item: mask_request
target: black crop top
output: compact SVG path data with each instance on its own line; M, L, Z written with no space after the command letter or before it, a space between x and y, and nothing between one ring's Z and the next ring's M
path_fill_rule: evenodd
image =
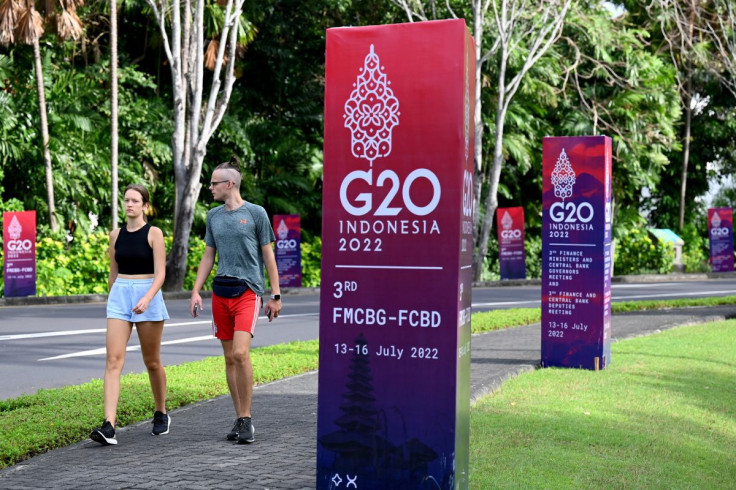
M115 260L118 266L118 273L122 274L131 275L154 274L154 266L153 251L148 241L148 233L150 228L150 224L146 224L141 228L134 232L129 232L126 226L121 226L115 245Z

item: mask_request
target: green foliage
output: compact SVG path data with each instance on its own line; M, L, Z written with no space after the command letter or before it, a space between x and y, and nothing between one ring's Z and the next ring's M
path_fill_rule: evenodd
M37 296L59 296L89 294L107 294L108 290L109 258L108 254L109 238L107 232L94 232L74 239L69 243L63 233L59 233L54 237L49 233L36 242L37 268ZM319 287L321 272L321 239L316 237L310 242L302 242L302 259L303 287ZM184 289L191 290L196 279L196 273L206 245L203 239L192 235L190 238ZM214 273L205 282L203 290L211 290ZM173 241L172 236L164 236L167 254ZM3 295L3 282L0 276L0 296ZM2 265L2 249L0 245L0 268Z
M646 40L649 34L640 24L632 23L626 15L612 21L610 12L598 2L576 2L572 8L563 33L564 42L557 44L554 51L564 68L576 59L575 67L569 78L560 109L556 114L560 119L555 125L562 135L580 135L601 134L613 137L613 191L617 208L639 210L642 187L655 188L673 150L679 151L677 125L681 113L673 69L667 59L649 51Z
M36 244L37 264L37 296L59 296L85 294L106 294L108 290L109 260L107 252L109 241L108 235L103 232L96 232L86 235L82 240L75 240L70 244L48 237L41 238Z
M709 264L709 247L708 239L703 236L703 232L692 222L687 222L679 234L685 243L682 253L682 260L685 268L685 272L708 272L712 269ZM707 222L705 218L700 221L704 226Z
M108 252L109 238L107 233L97 231L74 239L69 243L62 233L58 237L46 236L38 239L36 245L37 267L37 296L59 296L89 294L108 294L109 259ZM192 289L196 276L196 271L205 248L204 240L193 236L190 238L187 271L184 286L188 290ZM168 252L173 239L168 235L165 239ZM205 283L204 289L211 290L212 276ZM4 294L2 288L0 288L0 295Z
M188 252L187 257L187 265L183 289L191 291L194 285L195 280L198 267L206 247L204 240L196 236L190 235ZM211 274L204 283L203 290L212 290L212 281L215 275ZM167 255L170 252L173 241L173 236L165 236L165 242ZM216 260L214 270L216 270L217 262L217 257Z
M472 314L471 329L471 333L479 333L507 328L517 326L529 325L541 321L541 308L513 308L509 309L501 309L477 313Z
M655 243L645 228L633 228L615 241L614 262L614 275L645 274L649 273L660 274L667 274L673 270L674 250L671 244L659 242Z
M320 286L321 280L321 261L322 243L320 237L316 237L310 241L301 241L301 248L302 274L302 287L316 287Z

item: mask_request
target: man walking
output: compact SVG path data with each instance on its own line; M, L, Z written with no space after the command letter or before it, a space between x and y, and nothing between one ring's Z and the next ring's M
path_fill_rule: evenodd
M213 283L212 310L214 336L220 339L225 357L227 382L237 416L235 425L227 436L227 440L236 440L240 443L254 443L254 429L251 417L251 407L253 388L253 372L250 354L250 348L262 302L261 298L265 290L264 264L268 273L272 293L266 304L266 314L270 321L278 317L282 307L277 266L272 246L275 236L265 209L242 199L240 192L241 175L239 163L231 161L218 165L215 169L209 186L215 200L225 203L209 211L206 224L205 251L199 265L190 301L190 311L195 318L203 308L200 291L213 268L217 254L218 266Z

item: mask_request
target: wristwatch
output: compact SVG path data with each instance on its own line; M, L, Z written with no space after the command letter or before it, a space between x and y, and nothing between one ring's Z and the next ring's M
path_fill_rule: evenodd
M274 294L276 295L271 295L270 298L271 299L278 301L282 300L281 299L281 295L279 294Z

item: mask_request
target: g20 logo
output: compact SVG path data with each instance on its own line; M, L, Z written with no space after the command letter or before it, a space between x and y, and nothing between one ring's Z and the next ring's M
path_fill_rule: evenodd
M717 228L712 228L709 233L713 236L720 237L725 237L729 236L731 230L727 227L719 227Z
M573 202L556 202L550 206L549 214L552 220L557 223L577 223L575 222L587 223L591 221L594 216L594 210L591 204L587 202L583 202L577 205Z
M381 187L388 182L390 188L388 193L372 215L378 216L396 216L405 208L415 215L420 216L428 215L435 210L439 203L441 192L441 186L438 178L431 170L420 168L411 172L402 184L397 174L393 171L388 169L381 172L376 179L376 186ZM373 187L373 170L365 171L356 170L351 172L344 178L340 187L340 200L343 207L350 214L356 216L363 216L373 211L373 194L365 192L358 194L352 201L348 196L349 186L358 179ZM418 206L413 202L410 194L412 185L419 179L426 179L432 185L432 198L429 203L424 206ZM392 202L400 190L403 207L391 207ZM358 203L363 204L358 206L352 203Z
M296 249L297 247L297 241L294 239L289 239L287 240L278 240L276 243L276 247L280 249Z
M471 217L473 209L473 197L474 193L473 184L473 174L467 170L464 170L463 176L462 197L462 209L464 217Z
M23 240L12 240L8 241L7 246L8 251L28 251L32 250L33 244L31 240L27 239Z
M505 239L520 239L521 237L521 230L519 229L513 229L511 230L505 230L501 231L501 237Z

